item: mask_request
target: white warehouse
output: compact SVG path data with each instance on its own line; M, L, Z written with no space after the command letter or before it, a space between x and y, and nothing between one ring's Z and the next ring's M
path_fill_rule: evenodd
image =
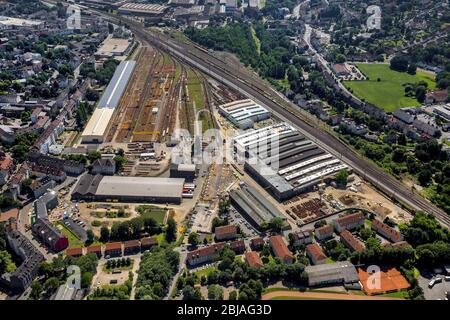
M254 123L270 118L270 112L266 109L249 98L245 100L236 101L219 106L219 113L225 117L237 127L244 130L252 127Z
M82 143L102 143L109 129L110 122L128 83L135 65L135 61L123 61L118 66L111 80L101 98L82 134Z

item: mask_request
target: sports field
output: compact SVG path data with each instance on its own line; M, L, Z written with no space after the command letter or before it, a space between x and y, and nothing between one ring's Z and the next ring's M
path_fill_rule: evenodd
M388 64L372 64L362 63L356 65L364 74L370 80L358 81L345 81L343 82L346 87L353 90L353 94L360 98L381 108L388 112L391 112L399 108L406 107L416 107L421 105L415 98L404 96L404 84L418 82L422 80L428 83L428 88L435 88L435 82L432 76L422 71L417 71L416 75L411 75L407 73L399 72L391 70ZM376 80L380 78L379 82Z

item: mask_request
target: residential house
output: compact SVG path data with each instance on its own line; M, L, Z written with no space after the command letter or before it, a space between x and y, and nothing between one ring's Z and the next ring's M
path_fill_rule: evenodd
M105 257L118 257L122 256L122 243L120 242L115 242L113 243L107 243L105 246L105 253L104 251Z
M88 254L92 253L97 255L97 256L99 259L102 255L102 246L100 245L92 245L86 248L87 254Z
M132 255L140 253L141 249L141 244L139 240L130 240L124 242L124 255Z
M395 243L403 240L403 237L401 233L397 230L391 227L377 219L374 219L372 222L371 229L378 233L389 240Z
M224 241L228 240L235 239L237 235L237 226L235 225L228 225L224 226L216 227L214 232L217 241Z
M258 251L262 249L265 243L263 238L259 237L257 237L250 240L250 248L255 251Z
M321 264L325 264L326 262L327 257L320 246L316 243L313 243L306 246L306 251L307 255L310 259L314 265Z
M326 225L315 229L315 236L318 241L320 241L331 238L333 235L333 227L330 225Z
M313 242L313 231L311 230L300 230L300 231L292 233L291 234L292 239L294 244L297 245L305 245L309 244Z
M140 240L141 244L141 251L143 252L150 249L150 248L154 246L158 246L158 242L155 238L151 237L146 237L148 238L143 238Z
M210 262L214 260L214 258L218 256L219 252L225 245L225 243L221 242L223 243L218 243L202 248L189 252L188 251L187 258L187 263L191 266L195 266L203 263Z
M341 233L344 230L351 230L361 225L364 225L365 219L365 215L361 212L357 212L355 213L349 214L334 220L334 226L337 233Z
M109 175L113 175L116 171L116 162L112 159L98 159L94 161L93 166L92 173L94 174Z
M263 263L260 257L257 252L253 251L249 252L246 252L245 255L245 260L250 268L255 267L255 268L259 268L263 266Z
M269 237L269 244L276 257L280 258L283 262L288 263L292 263L294 258L292 253L287 246L282 236L278 235L274 236Z
M347 230L343 230L340 234L340 239L343 244L352 251L361 252L365 251L365 247L363 243L355 237L352 233Z
M46 218L42 218L44 219L39 219L33 224L32 229L33 233L44 243L50 247L54 252L58 252L67 248L69 244L68 238L55 226Z
M244 240L236 240L229 243L230 248L236 253L234 254L242 254L245 252L246 248Z

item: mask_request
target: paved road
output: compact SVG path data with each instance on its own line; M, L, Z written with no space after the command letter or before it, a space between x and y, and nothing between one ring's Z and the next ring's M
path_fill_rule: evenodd
M308 292L286 291L274 291L263 295L261 300L269 300L279 297L277 298L284 297L287 301L289 298L312 299L340 300L403 300L405 299L388 297L373 296L357 295L349 294L314 292Z
M120 17L136 35L145 39L151 44L159 49L170 53L179 59L195 67L220 82L235 89L269 108L273 113L281 119L290 122L306 136L326 150L348 164L360 176L373 184L390 197L397 199L415 209L422 210L434 214L441 224L450 227L450 216L429 202L420 195L415 193L407 186L400 182L377 166L356 153L334 135L326 130L318 124L312 121L310 116L300 111L298 107L275 91L268 83L261 79L257 79L248 69L234 65L230 65L225 61L216 58L213 54L190 43L181 42L164 35L146 31L140 23L124 17ZM113 16L108 18L116 22L118 17Z

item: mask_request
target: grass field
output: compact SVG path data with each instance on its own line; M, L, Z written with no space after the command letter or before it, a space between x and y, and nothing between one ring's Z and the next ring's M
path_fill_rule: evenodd
M210 273L218 269L217 268L215 265L213 265L195 272L193 274L197 276L197 280L199 284L200 282L200 281L203 276L207 277Z
M435 82L430 75L418 70L416 75L412 75L391 70L387 64L355 64L369 79L364 81L345 81L343 82L346 87L353 90L353 93L358 97L383 109L389 113L399 108L406 107L416 107L421 105L415 98L404 96L404 84L418 82L422 80L428 83L428 88L435 88ZM378 77L382 80L380 82L376 81Z
M161 208L149 205L143 205L138 207L138 212L142 215L150 216L155 219L157 223L162 224L164 223L165 217L167 213L167 211L165 208Z
M56 224L57 228L68 238L69 242L69 246L74 245L76 245L80 240L78 236L64 224L58 221Z

